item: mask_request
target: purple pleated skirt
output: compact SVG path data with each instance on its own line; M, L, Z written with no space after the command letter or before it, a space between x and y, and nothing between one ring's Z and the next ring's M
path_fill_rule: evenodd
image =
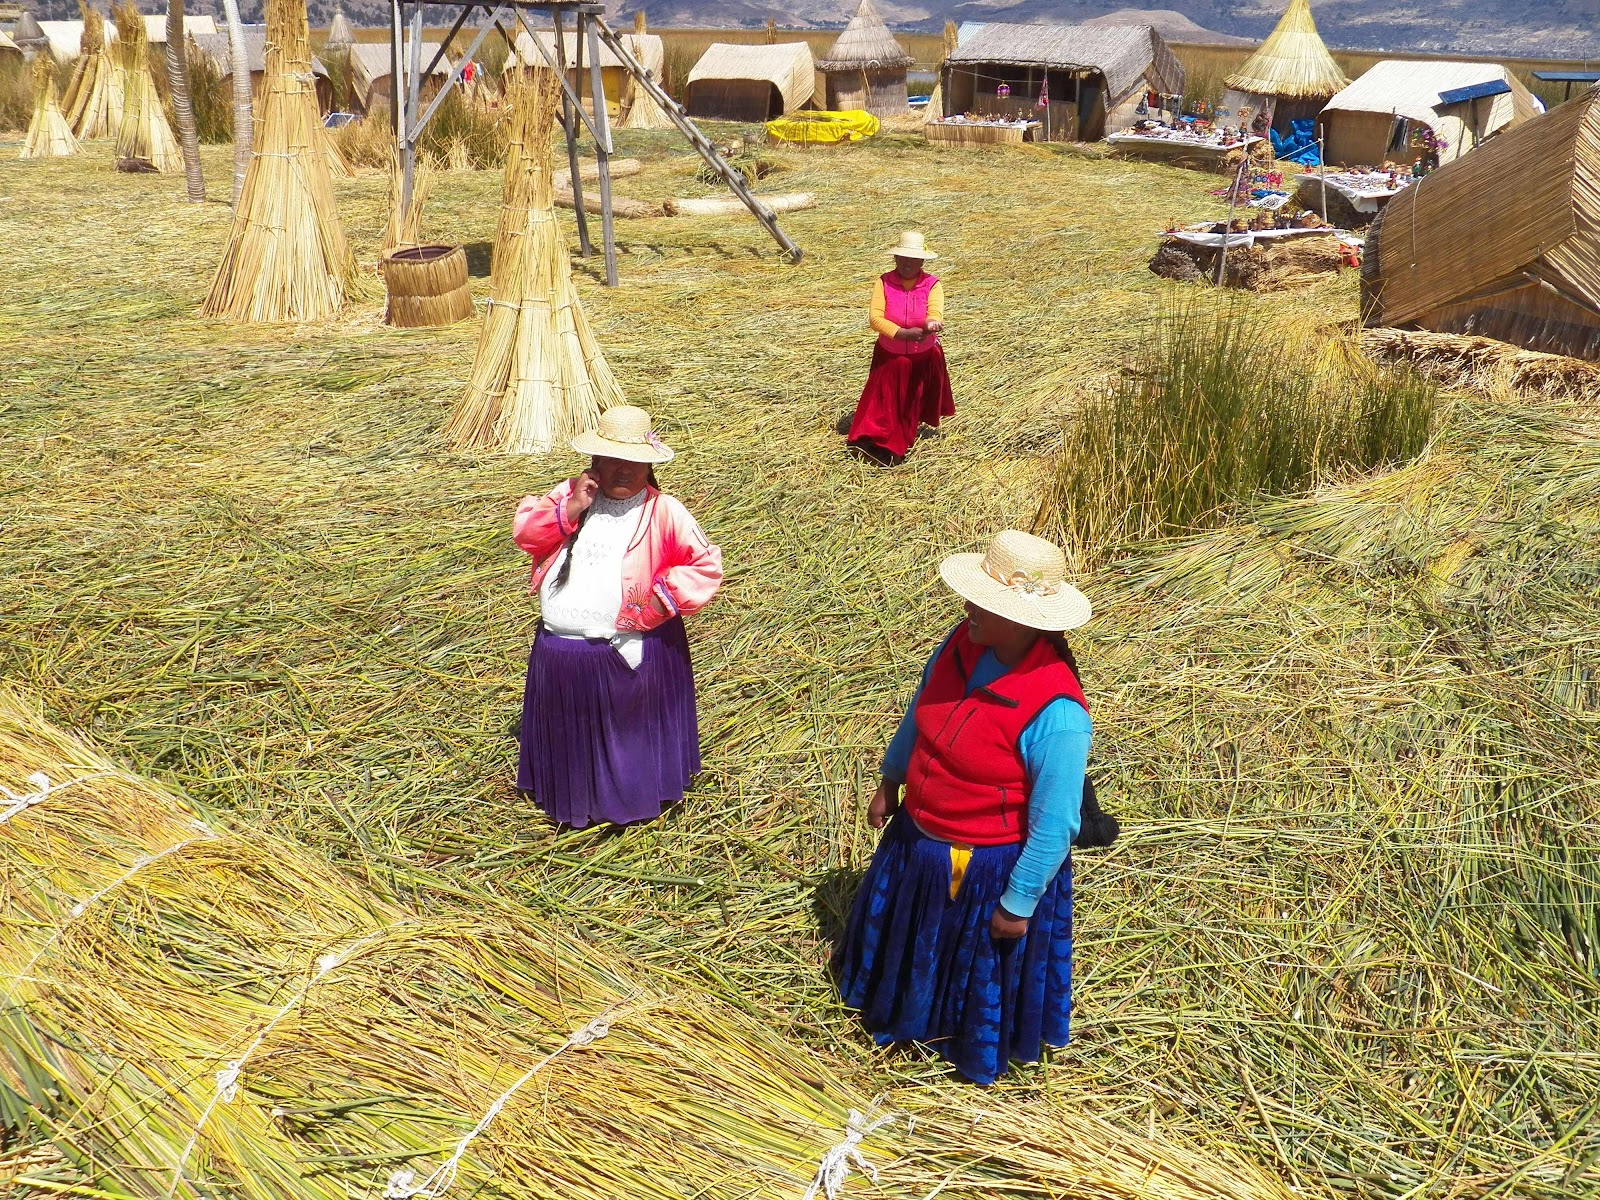
M529 657L520 735L518 789L532 794L541 809L557 823L579 829L598 823L626 824L658 818L665 807L682 800L691 779L701 769L693 675L686 632L679 617L644 635L642 662L636 671L607 640L555 637L539 627Z

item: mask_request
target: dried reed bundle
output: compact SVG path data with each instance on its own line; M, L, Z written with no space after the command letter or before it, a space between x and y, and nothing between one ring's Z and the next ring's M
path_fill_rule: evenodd
M944 26L941 54L940 59L936 67L936 80L928 101L921 115L924 123L941 119L943 115L942 76L945 61L958 47L958 33L956 23L948 19Z
M0 690L0 779L15 787L0 809L0 844L10 868L0 878L0 975L14 1005L0 1024L0 1109L9 1124L40 1131L105 1194L193 1199L218 1194L323 1200L381 1193L396 1198L489 1192L516 1200L612 1200L616 1197L798 1198L849 1131L881 1172L875 1194L894 1200L931 1195L986 1196L1007 1180L1027 1180L1042 1194L1120 1200L1288 1200L1284 1189L1239 1166L1215 1164L1081 1116L1009 1120L922 1097L915 1124L839 1074L837 1066L701 994L667 995L641 987L619 960L524 909L479 898L411 907L350 877L298 844L256 831L232 831L42 720L16 694Z
M676 198L665 201L664 206L668 215L699 217L738 215L748 211L742 201L736 197L713 197L709 198ZM760 196L759 201L772 212L780 213L816 207L815 193L803 192Z
M253 153L236 209L231 235L201 313L257 322L312 321L329 317L343 307L354 273L354 262L336 213L329 162L330 143L323 128L313 84L305 0L268 0L266 76L256 124Z
M145 163L162 173L182 172L183 168L182 150L167 120L148 60L148 42L143 19L130 0L125 0L111 9L118 32L116 57L124 89L121 118L116 127L115 155L118 160Z
M24 158L68 156L79 152L79 144L57 103L52 58L47 52L35 56L34 71L35 109L18 157Z
M462 171L471 169L471 161L469 149L465 140L458 137L450 142L446 157L447 170L456 171Z
M402 167L398 152L391 155L389 179L388 216L380 252L380 261L399 248L419 245L422 239L420 231L423 209L433 189L436 173L432 160L427 155L418 155L414 166L411 202L402 212Z
M1600 395L1600 364L1556 354L1527 350L1486 337L1374 327L1360 331L1359 343L1363 352L1382 363L1410 365L1439 382L1490 392L1509 389L1555 395Z
M115 136L121 123L124 98L124 80L106 45L104 19L97 10L80 0L84 26L80 39L80 56L68 89L65 113L74 135L84 140Z
M446 426L447 436L458 449L495 449L510 453L545 453L595 422L601 409L622 401L622 393L594 337L571 276L569 254L555 212L549 141L559 94L557 78L548 69L535 69L510 86L511 118L502 205L496 233L492 273L492 292L468 387Z
M619 104L619 116L618 127L624 129L663 130L675 127L671 119L652 95L639 86L632 74L628 73L625 77ZM645 12L639 9L635 12L634 33L642 38L648 31ZM656 82L664 86L663 81L657 77Z

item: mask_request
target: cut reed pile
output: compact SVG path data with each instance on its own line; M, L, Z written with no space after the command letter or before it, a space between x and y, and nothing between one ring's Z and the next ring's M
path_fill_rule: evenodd
M115 127L115 154L119 162L146 163L160 173L180 172L183 168L182 151L166 117L149 61L147 36L142 17L130 0L126 0L111 9L118 33L115 56L123 93L120 118Z
M1363 351L1378 361L1411 367L1443 383L1492 391L1510 390L1561 395L1584 393L1600 396L1600 364L1558 355L1528 350L1484 337L1438 333L1429 330L1363 329L1358 337Z
M830 1152L841 1161L829 1197L872 1155L879 1197L983 1196L1020 1181L1039 1193L1103 1200L1289 1200L1282 1187L1237 1164L1212 1164L1180 1146L1163 1147L1081 1115L1032 1129L1000 1118L978 1129L978 1109L902 1112L894 1095L875 1102L833 1066L701 995L648 992L613 956L523 912L465 904L407 906L298 846L255 829L234 833L44 722L16 695L0 689L0 777L14 782L0 816L6 862L0 960L12 1003L0 1019L0 1115L12 1135L36 1129L102 1194L196 1197L226 1194L331 1200L378 1193L395 1200L479 1192L538 1200L629 1197L786 1198L806 1193Z
M468 386L446 426L446 435L456 449L543 455L594 424L601 410L622 401L622 392L592 331L572 277L565 237L555 213L550 141L560 84L553 71L536 69L509 83L510 135L501 208L494 243L493 286Z
M1177 217L1219 215L1206 177L1159 166L1064 157L1048 147L955 156L877 140L823 156L783 152L786 184L824 201L784 220L808 257L791 269L748 217L629 224L621 234L622 288L602 289L591 260L575 277L611 363L680 454L659 474L723 548L730 575L717 602L691 622L707 773L665 822L615 837L557 834L512 789L513 721L535 612L507 525L514 504L581 463L441 454L440 423L463 385L477 330L395 331L377 325L377 306L326 327L246 327L192 317L205 285L192 258L224 244L228 214L216 205L180 211L162 177L110 177L80 156L9 180L0 244L28 244L32 263L0 296L0 328L18 335L0 433L6 518L0 531L0 670L142 772L374 877L421 908L498 898L583 937L658 994L716 996L753 1023L773 1026L880 1087L1048 1136L1061 1109L1245 1155L1315 1196L1591 1199L1599 1187L1592 1105L1600 1083L1594 879L1600 461L1594 401L1491 394L1443 407L1426 456L1395 472L1254 505L1229 528L1139 549L1084 581L1099 615L1074 637L1096 722L1095 771L1126 832L1113 851L1077 862L1074 1045L978 1096L922 1055L878 1051L831 996L827 944L874 842L861 810L925 656L961 614L934 571L939 556L1033 519L1078 398L1137 353L1176 288L1148 273L1149 231ZM893 472L844 457L832 424L859 394L870 350L866 295L903 227L927 229L949 292L947 346L959 411ZM464 244L482 273L502 181L485 172L454 175L429 204L430 230ZM1239 306L1331 338L1358 316L1349 275ZM643 160L638 194L684 194L699 162L674 136L620 132L618 151ZM341 186L341 205L361 259L375 259L386 217L384 178L374 173Z
M124 102L124 77L107 49L103 17L91 4L79 0L84 26L80 39L80 56L66 94L65 113L75 136L87 140L116 136L120 127Z
M52 58L46 52L35 56L34 68L35 108L18 157L24 158L68 156L79 152L79 145L57 102Z
M327 318L342 309L353 280L354 263L335 209L330 160L338 153L323 127L314 88L304 0L268 0L265 81L255 124L253 153L236 207L232 232L201 310L203 314L254 322L306 322Z

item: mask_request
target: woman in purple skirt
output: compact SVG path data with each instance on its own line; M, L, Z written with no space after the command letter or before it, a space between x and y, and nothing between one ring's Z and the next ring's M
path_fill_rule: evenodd
M544 496L529 496L518 506L513 540L534 559L530 591L541 598L541 617L530 654L520 732L518 784L557 823L574 828L652 820L683 796L700 763L693 675L682 617L706 606L722 581L721 555L679 500L658 490L653 468L674 456L652 431L648 412L629 405L606 410L596 430L574 438L573 449L591 455L590 467Z

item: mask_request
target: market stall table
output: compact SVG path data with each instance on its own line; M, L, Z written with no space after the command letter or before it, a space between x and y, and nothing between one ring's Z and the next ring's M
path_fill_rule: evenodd
M1240 154L1265 140L1254 136L1226 141L1216 138L1171 131L1165 134L1139 133L1129 131L1110 135L1106 140L1114 150L1129 155L1217 173L1226 173L1237 167Z
M1033 132L1041 126L1039 121L981 121L956 117L923 124L924 138L931 143L976 145L983 144L1019 144L1026 140L1033 140Z
M1390 172L1346 172L1311 173L1301 175L1297 188L1297 203L1320 214L1333 224L1353 227L1369 224L1388 200L1413 183L1410 174L1392 176Z

